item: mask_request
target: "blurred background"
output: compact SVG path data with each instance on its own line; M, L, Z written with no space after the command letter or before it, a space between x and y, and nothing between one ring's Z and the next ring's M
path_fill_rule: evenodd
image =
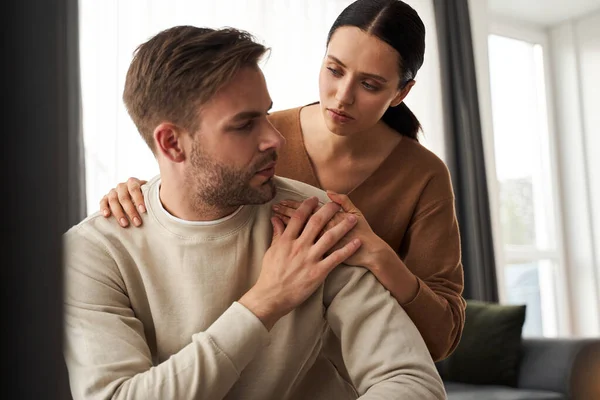
M499 297L502 302L528 304L524 334L536 336L600 335L600 208L600 182L600 162L592 155L600 150L598 105L600 101L600 2L596 0L480 0L468 2L470 17L487 183L491 213ZM157 165L125 110L121 98L125 75L135 47L164 28L186 24L216 28L230 26L247 30L273 51L262 65L276 111L318 101L317 79L329 27L351 0L224 0L218 1L166 0L79 0L82 117L85 154L86 214L97 212L99 199L118 183L131 176L148 179L158 173ZM426 57L413 90L405 101L423 123L422 143L446 161L445 140L453 132L445 132L439 47L434 0L407 0L418 12L427 28Z
M422 143L448 163L455 187L465 262L466 298L528 306L522 336L534 338L580 338L600 336L600 157L600 0L405 0L421 15L427 30L425 62L406 101L423 125ZM2 244L7 263L3 270L3 310L10 335L4 344L7 356L3 361L3 370L23 392L18 398L59 398L62 331L60 235L87 215L97 212L99 199L112 187L131 176L148 179L158 173L156 163L127 114L121 98L125 74L136 46L168 26L187 24L217 28L231 26L249 31L273 51L262 65L276 111L318 101L317 77L328 30L339 12L352 1L345 0L38 0L3 3L3 91L5 95L2 208L9 217L3 228L9 239Z

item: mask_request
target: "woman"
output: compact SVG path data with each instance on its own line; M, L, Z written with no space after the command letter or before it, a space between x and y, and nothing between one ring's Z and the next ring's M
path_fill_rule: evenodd
M327 190L331 200L340 204L345 212L357 214L360 221L351 233L351 238L360 236L363 246L348 262L368 268L401 304L421 333L435 361L448 356L459 343L464 322L463 277L458 226L455 214L453 190L447 168L439 158L419 144L417 139L420 123L403 102L415 83L414 77L424 61L425 27L414 9L399 0L358 0L347 7L333 24L327 39L327 52L323 60L319 78L320 102L274 113L268 118L288 141L280 155L276 173ZM112 214L128 226L125 214L137 225L141 224L134 202L143 213L143 199L139 186L145 182L132 178L111 191L100 203L105 216ZM299 204L289 201L274 206L274 212L285 222Z

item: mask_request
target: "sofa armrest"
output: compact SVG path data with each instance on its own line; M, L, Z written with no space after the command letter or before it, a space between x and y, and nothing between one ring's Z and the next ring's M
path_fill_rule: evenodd
M518 388L546 390L562 393L573 399L600 399L600 339L584 339L524 338L522 344L522 356L519 371Z

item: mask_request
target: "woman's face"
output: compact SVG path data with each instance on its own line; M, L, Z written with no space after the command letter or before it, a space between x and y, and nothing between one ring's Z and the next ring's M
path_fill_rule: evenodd
M408 92L409 88L401 91L399 87L399 55L395 49L381 40L355 27L341 27L336 30L330 41L321 67L319 79L320 104L325 123L330 131L341 136L347 136L370 129L380 120L388 107L398 105Z

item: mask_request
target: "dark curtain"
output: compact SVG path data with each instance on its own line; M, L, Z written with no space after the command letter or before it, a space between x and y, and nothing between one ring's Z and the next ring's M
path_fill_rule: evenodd
M68 71L66 87L69 112L67 135L67 153L68 167L66 184L68 193L66 214L64 220L64 232L84 219L87 213L86 206L85 161L85 154L83 140L82 112L79 55L79 29L78 0L63 0L66 4L66 19L63 27L67 42L67 50L65 62L63 68Z
M70 399L63 355L63 311L62 234L84 214L83 184L78 57L78 0L21 0L2 2L0 14L2 21L2 112L2 185L1 208L3 216L2 265L2 369L5 380L5 391L14 399Z
M464 298L498 302L498 292L492 233L481 126L469 12L467 0L433 0L439 44L447 147L446 150L448 166L450 170L456 196L456 205L462 243L462 255L465 273L465 285Z

